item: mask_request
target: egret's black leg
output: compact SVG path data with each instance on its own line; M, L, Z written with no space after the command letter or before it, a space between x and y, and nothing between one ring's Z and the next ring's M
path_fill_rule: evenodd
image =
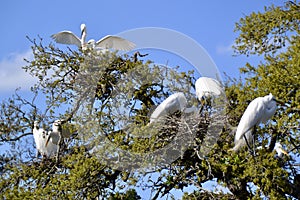
M253 152L253 151L250 146L246 137L246 134L244 134L244 138L246 142L248 148L251 154L254 155Z
M56 160L57 164L59 162L59 158L60 148L62 144L62 136L60 131L59 134L59 138L57 151Z

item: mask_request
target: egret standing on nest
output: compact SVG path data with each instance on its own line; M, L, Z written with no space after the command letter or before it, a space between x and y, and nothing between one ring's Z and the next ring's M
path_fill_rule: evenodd
M34 121L33 132L34 142L35 140L37 152L36 155L37 158L39 153L44 157L44 156L49 157L54 156L57 150L57 145L53 144L47 146L46 144L45 146L48 136L47 131L39 127L39 123L38 121Z
M49 142L49 141L54 144L58 145L59 143L59 139L62 132L61 122L62 124L61 120L56 120L52 125L52 131L50 131L48 132L48 136L45 146L47 146Z
M257 125L261 123L266 123L275 113L277 108L276 101L276 100L272 94L271 93L268 95L263 97L259 97L255 99L251 102L250 103L244 113L238 125L237 130L235 136L235 145L233 149L231 150L236 151L238 151L241 147L245 145L245 141L249 148L248 138L253 138L252 131L253 128ZM248 134L250 135L246 135L246 133Z
M203 97L208 97L215 96L219 95L224 91L220 82L212 78L204 77L200 77L195 83L196 95L198 98L200 102Z
M33 130L32 129L34 139L36 146L36 157L38 157L39 153L43 156L45 154L46 148L44 147L44 143L46 135L46 131L43 129L39 127L39 123L38 121L34 121Z
M182 92L178 92L171 95L160 104L154 111L150 117L150 124L170 114L172 114L178 111L183 111L181 112L187 113L196 112L197 110L198 109L194 107L188 108L186 108L187 104L187 102L186 98Z
M135 44L127 40L117 36L108 35L104 37L97 41L96 41L92 39L87 42L86 41L87 32L86 30L86 26L85 24L81 24L80 29L81 27L81 38L77 37L75 34L70 31L62 31L58 33L51 36L57 43L66 44L76 45L78 48L82 48L82 50L86 50L88 47L91 48L111 49L120 50L125 50L125 51L133 49L135 46Z
M56 120L52 125L52 131L49 131L49 135L45 145L47 147L50 141L51 144L57 145L56 158L58 162L60 148L62 143L63 138L62 131L62 124L63 120Z

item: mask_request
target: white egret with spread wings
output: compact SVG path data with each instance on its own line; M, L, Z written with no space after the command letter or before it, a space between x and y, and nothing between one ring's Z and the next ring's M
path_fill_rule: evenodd
M118 50L122 50L127 51L133 49L135 46L135 44L123 38L117 36L109 35L106 36L97 41L96 42L93 38L87 42L86 41L87 32L85 24L81 24L81 36L80 38L70 31L62 31L51 36L54 40L54 41L58 43L65 44L75 45L79 48L82 48L82 50L86 50L88 48L112 49Z

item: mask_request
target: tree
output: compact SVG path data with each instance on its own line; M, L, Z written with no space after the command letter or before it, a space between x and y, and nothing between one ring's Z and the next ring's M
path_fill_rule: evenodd
M114 53L100 54L92 50L83 51L70 49L62 50L50 44L45 46L42 40L31 40L34 57L24 69L40 81L31 88L32 96L26 98L16 94L0 104L0 144L9 146L9 151L1 156L1 169L0 192L3 198L9 199L22 198L89 199L99 198L108 199L140 199L133 189L140 180L144 180L142 188L152 188L154 192L152 198L156 199L163 196L171 195L171 190L194 186L200 189L190 194L185 194L183 199L259 199L263 196L272 199L300 199L299 172L295 162L299 156L299 127L300 99L299 84L300 68L299 63L300 39L299 34L300 4L296 2L287 2L281 7L267 6L264 13L254 13L241 19L236 25L236 29L239 33L235 46L237 55L258 55L262 60L261 64L254 66L248 63L240 71L246 77L243 81L232 80L226 84L226 103L224 97L208 99L200 104L191 92L195 79L192 72L185 72L155 65L150 61L143 61L141 55L137 53L131 57ZM270 124L256 128L256 146L265 146L270 141L270 145L252 156L246 148L234 154L228 150L233 147L233 137L232 133L249 102L258 96L264 96L270 92L286 104L280 105ZM65 127L73 133L70 139L65 139L57 158L38 159L34 158L31 136L31 129L34 120L41 120L46 128L57 118L63 118L66 122ZM184 116L178 112L167 118L156 127L149 126L149 112L159 103L171 94L178 91L184 91L191 104L200 107L198 114ZM213 179L230 190L230 194L215 193L202 188L202 183ZM277 158L273 150L276 141L280 141L292 157ZM210 128L212 124L219 128L216 135ZM212 144L210 140L217 141L207 149L207 144ZM96 146L96 156L90 151ZM226 107L226 114L220 115ZM188 137L192 133L192 139Z
M288 1L282 6L277 7L273 6L265 7L265 12L251 13L250 15L240 19L236 26L235 30L239 33L234 46L236 55L244 55L248 56L255 55L262 59L261 63L257 67L248 62L240 71L246 80L230 82L226 90L228 101L228 106L229 122L235 126L239 120L245 109L251 100L258 96L263 96L271 92L274 96L286 104L279 106L276 114L271 123L256 130L256 146L264 146L268 144L269 139L271 144L262 152L257 156L251 157L248 152L241 152L229 156L227 153L227 144L223 143L211 153L212 174L230 190L233 195L232 197L202 193L197 193L185 196L190 198L197 197L202 197L206 199L225 198L236 198L243 199L250 198L259 199L262 195L272 199L289 199L291 198L300 199L300 192L298 183L299 169L295 164L295 160L299 162L299 94L299 81L300 69L299 64L300 38L299 36L300 4L295 1ZM291 157L282 159L274 158L272 151L276 141L280 141L290 153ZM251 190L249 183L253 183L257 188Z
M143 164L144 160L140 160L135 155L136 161L125 162L121 165L113 168L112 163L108 163L105 160L92 155L101 155L102 153L111 157L110 161L114 161L113 155L118 147L124 151L141 152L147 152L162 145L172 139L160 134L161 142L155 143L159 135L137 139L128 135L128 130L132 134L138 134L149 121L148 111L153 108L154 102L158 102L175 91L189 91L191 86L191 72L178 73L170 68L153 65L150 61L143 62L137 58L144 57L137 52L133 57L123 56L108 52L100 53L92 49L84 51L68 49L64 51L57 48L51 44L44 46L42 39L34 40L28 39L32 44L34 59L23 68L32 75L38 78L38 83L31 88L32 96L25 98L19 95L17 90L16 94L1 104L1 144L10 145L9 151L2 158L2 170L1 193L4 198L56 198L60 199L73 198L99 198L124 199L139 198L135 191L129 190L123 193L121 183L125 182L129 185L134 185L136 178L129 163ZM28 136L32 134L33 121L37 120L41 121L44 127L49 129L49 124L59 118L68 123L64 124L63 128L73 133L70 139L63 138L64 145L60 144L61 149L55 160L53 157L40 159L34 158L32 141L28 142ZM102 139L107 140L106 146L102 147L97 147ZM124 109L129 109L129 115L123 113ZM115 143L113 150L107 146ZM127 158L125 154L122 159ZM124 166L126 162L129 166Z

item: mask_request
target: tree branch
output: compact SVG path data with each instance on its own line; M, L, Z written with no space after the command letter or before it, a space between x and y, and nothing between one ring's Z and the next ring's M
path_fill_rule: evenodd
M32 132L28 132L30 133L25 133L15 138L7 139L2 139L0 142L8 142L17 141L23 137L27 136L32 134Z

